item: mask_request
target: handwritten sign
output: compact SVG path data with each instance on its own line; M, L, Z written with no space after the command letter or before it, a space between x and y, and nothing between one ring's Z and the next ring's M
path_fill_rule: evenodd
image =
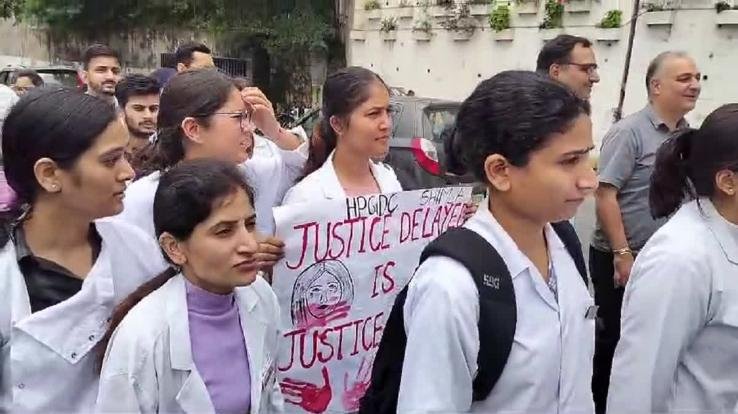
M369 386L371 369L387 318L395 297L412 276L422 250L428 243L449 228L461 226L465 220L465 207L471 196L471 187L449 187L444 188L365 196L278 207L274 212L278 235L286 244L286 256L274 269L274 288L282 310L281 327L283 334L279 348L278 369L288 412L330 413L345 413L358 411L359 401Z

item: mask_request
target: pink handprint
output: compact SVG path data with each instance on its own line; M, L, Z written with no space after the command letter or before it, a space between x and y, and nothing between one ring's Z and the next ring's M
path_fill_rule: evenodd
M347 412L355 412L359 410L360 402L361 399L365 394L371 383L371 374L373 357L368 363L366 356L361 360L361 363L355 379L349 387L349 374L348 372L344 374L344 393L342 397L342 401L344 408Z

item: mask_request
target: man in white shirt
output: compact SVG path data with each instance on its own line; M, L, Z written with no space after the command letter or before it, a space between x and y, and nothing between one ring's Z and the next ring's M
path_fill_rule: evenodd
M590 385L594 344L593 302L572 257L549 223L570 219L585 197L592 194L597 184L596 176L588 162L588 155L593 147L589 104L558 83L530 72L507 71L481 83L460 108L457 123L462 157L467 168L487 184L489 196L465 226L483 237L499 254L509 270L516 300L517 323L511 350L504 369L491 392L483 399L473 400L472 385L479 368L477 358L480 353L496 351L480 349L478 325L480 321L479 295L469 270L459 262L444 256L431 256L419 267L410 283L404 308L404 322L407 338L397 410L402 413L438 412L531 413L594 413L594 405ZM488 258L490 252L478 252Z

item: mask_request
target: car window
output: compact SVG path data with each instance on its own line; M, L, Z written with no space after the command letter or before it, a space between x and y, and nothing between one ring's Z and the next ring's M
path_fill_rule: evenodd
M8 78L9 72L7 71L3 71L1 72L0 73L0 84L4 84L7 85L8 83Z
M61 85L71 87L77 87L77 72L70 70L54 70L44 71L42 70L38 72L41 77L46 85Z
M446 128L454 123L459 110L459 106L446 106L440 107L434 106L430 106L423 109L424 118L423 122L424 132L424 137L435 142L441 142L442 140L441 135Z
M392 110L391 114L392 120L392 137L411 138L415 135L414 126L414 120L412 114L413 105L409 103L392 102Z

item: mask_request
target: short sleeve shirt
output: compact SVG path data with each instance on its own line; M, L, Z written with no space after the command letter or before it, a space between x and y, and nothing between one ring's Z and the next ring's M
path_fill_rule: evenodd
M659 117L650 104L643 109L629 116L612 126L602 141L599 163L599 180L601 184L609 184L618 189L617 198L629 247L635 250L641 249L658 228L665 223L666 219L655 219L651 216L649 204L649 189L657 150L673 133ZM591 245L601 251L610 251L611 247L601 225L598 221ZM687 122L683 119L677 124L677 130L688 127Z

